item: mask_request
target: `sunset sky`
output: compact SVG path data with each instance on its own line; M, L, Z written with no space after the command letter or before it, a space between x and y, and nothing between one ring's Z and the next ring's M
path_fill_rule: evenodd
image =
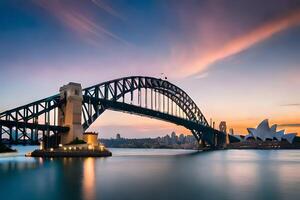
M271 123L285 125L278 128L300 134L300 0L294 0L151 0L0 0L0 55L1 95L0 112L58 93L59 87L71 81L80 83L85 87L115 78L131 75L144 75L158 77L164 72L170 81L183 89L193 98L208 120L212 118L218 124L222 119L238 133L245 134L247 127L256 127L259 122L269 117ZM91 129L99 131L102 137L113 137L117 132L126 137L149 137L168 134L174 130L178 133L190 133L180 127L155 120L107 111L95 123Z

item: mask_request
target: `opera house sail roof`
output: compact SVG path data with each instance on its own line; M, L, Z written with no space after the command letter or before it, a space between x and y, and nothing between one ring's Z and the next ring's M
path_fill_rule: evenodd
M283 139L288 141L289 143L293 143L293 141L297 134L295 133L291 133L285 134L285 132L284 130L276 131L277 127L277 125L275 124L270 127L269 128L269 124L268 119L265 119L258 125L256 129L254 128L249 128L247 129L249 134L245 136L244 140L246 140L250 138L254 138L256 140L258 139L264 141L269 140L273 140L282 141Z

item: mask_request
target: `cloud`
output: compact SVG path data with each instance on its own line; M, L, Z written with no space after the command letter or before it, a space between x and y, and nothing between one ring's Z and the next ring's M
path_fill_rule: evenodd
M101 42L106 40L110 38L123 44L128 45L128 42L124 40L112 32L101 23L101 19L97 19L88 13L92 12L90 10L86 10L82 7L77 4L72 4L57 0L53 0L49 1L45 0L35 1L37 5L42 7L54 16L63 24L78 34L81 38L94 45L99 46ZM93 3L97 2L97 4L101 5L103 10L116 17L117 12L107 5L102 3L101 4L97 1L93 1L88 3Z
M202 73L196 76L195 78L198 79L202 79L206 78L209 74L208 72L203 72L205 73Z
M282 104L281 106L295 107L296 107L300 106L300 103L292 103L290 104Z
M120 19L124 21L125 21L125 18L122 16L115 10L109 5L102 0L91 0L92 3L99 8L105 11L111 15Z
M300 124L296 124L298 123L294 124L280 124L277 126L284 127L300 127Z
M274 35L291 27L296 26L300 24L300 8L283 16L263 24L255 28L251 31L245 34L230 40L223 45L203 53L202 55L197 55L193 58L187 57L185 63L181 63L184 67L180 68L174 72L175 77L177 75L186 77L194 75L207 69L211 65L221 60L246 50L256 44L264 41L270 38ZM181 51L181 55L174 56L182 59L182 56L187 55L191 55L188 53L182 53Z

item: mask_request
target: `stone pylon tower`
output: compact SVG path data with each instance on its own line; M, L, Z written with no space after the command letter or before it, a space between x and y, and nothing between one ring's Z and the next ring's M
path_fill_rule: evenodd
M71 83L65 85L60 88L60 98L61 100L65 100L65 102L62 106L62 110L59 110L58 115L58 124L61 126L66 126L70 128L68 133L62 134L61 141L62 144L66 144L72 142L77 136L78 140L83 138L83 130L81 122L82 106L83 97L82 96L82 89L81 84L71 82Z
M224 147L228 146L226 145L229 144L229 136L227 130L227 126L225 121L221 121L219 126L219 130L224 133L226 134L226 141L224 145Z

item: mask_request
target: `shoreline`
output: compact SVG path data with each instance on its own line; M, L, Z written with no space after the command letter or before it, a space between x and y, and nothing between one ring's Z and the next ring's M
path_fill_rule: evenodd
M53 150L35 150L32 152L25 155L25 157L108 157L112 156L112 153L110 151L106 150L71 150L73 151L65 150L55 149Z
M8 153L17 152L17 150L16 149L12 149L4 144L2 143L0 143L0 153Z

